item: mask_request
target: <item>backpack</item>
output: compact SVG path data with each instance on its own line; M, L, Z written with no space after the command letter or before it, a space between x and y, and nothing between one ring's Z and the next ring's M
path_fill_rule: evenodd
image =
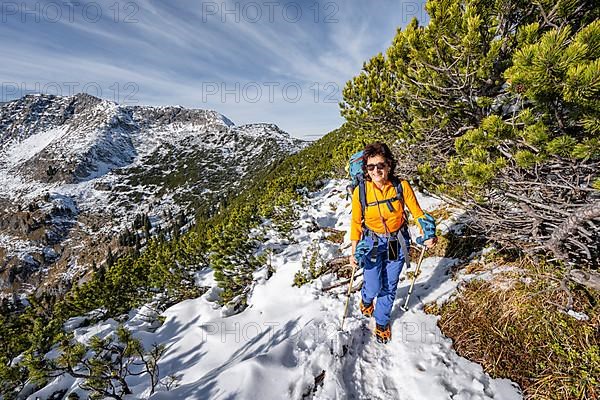
M375 202L367 203L366 198L366 191L365 178L363 170L364 158L364 151L359 151L351 156L349 160L348 171L351 179L351 183L346 188L347 193L346 198L347 200L352 194L357 186L359 189L359 197L361 206L363 226L364 226L364 219L365 209L369 206L377 205L382 203L386 203L390 211L395 211L391 201L400 200L403 209L404 208L403 189L402 190L401 180L395 178L391 180L396 190L396 197L384 200L380 200Z

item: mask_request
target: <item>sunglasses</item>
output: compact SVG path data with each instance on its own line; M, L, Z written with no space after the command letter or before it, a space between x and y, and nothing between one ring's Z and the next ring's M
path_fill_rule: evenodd
M380 170L384 170L387 165L387 163L381 162L380 163L374 164L367 164L366 167L368 171L372 171L376 168Z

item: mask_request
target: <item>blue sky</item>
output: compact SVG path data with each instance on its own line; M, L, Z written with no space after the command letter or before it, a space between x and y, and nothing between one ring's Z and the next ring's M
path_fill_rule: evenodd
M338 105L345 82L359 73L363 62L389 46L398 27L403 27L414 17L426 24L424 1L353 0L319 1L186 1L113 0L89 2L84 0L18 1L0 3L1 102L19 97L28 91L67 95L83 91L124 104L155 105L181 105L186 107L214 109L238 124L257 122L272 122L296 137L315 139L342 124Z

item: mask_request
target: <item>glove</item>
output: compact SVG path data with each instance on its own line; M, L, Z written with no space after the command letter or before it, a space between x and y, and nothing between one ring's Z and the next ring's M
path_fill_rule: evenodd
M355 259L359 264L363 257L371 251L374 243L372 238L367 237L358 242L358 243L356 247L354 255Z
M423 245L426 240L436 237L436 226L434 218L430 214L425 213L423 217L417 219L423 233L423 236L417 237L416 241L419 245Z

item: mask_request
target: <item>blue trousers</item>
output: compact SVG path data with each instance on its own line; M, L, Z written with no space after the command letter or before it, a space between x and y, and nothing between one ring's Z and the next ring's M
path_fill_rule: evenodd
M390 319L391 311L395 297L400 274L404 263L404 255L401 249L400 243L398 243L399 250L398 260L389 262L387 254L387 238L378 238L378 242L377 255L374 263L371 259L371 254L366 254L362 260L364 281L361 292L363 303L367 304L371 303L376 299L375 307L373 315L377 324L383 326L387 325ZM405 238L408 249L410 241Z

